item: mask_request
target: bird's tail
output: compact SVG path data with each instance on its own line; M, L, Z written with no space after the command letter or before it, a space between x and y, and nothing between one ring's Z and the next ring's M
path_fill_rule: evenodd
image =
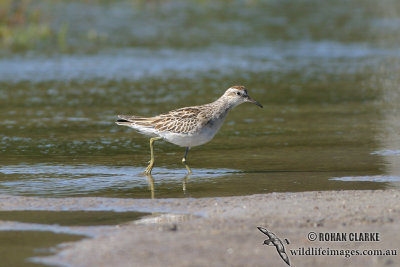
M116 124L135 128L134 126L143 127L153 127L152 123L154 120L154 118L141 117L137 116L123 115L118 115L119 119L116 122Z

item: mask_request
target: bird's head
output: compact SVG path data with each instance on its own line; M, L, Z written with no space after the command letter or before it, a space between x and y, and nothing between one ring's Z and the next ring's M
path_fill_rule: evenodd
M268 240L264 240L263 244L266 245L273 245L273 241L270 239L266 239Z
M234 106L247 102L254 104L262 108L263 106L249 96L245 87L243 86L233 86L226 90L225 94L224 92L224 97Z

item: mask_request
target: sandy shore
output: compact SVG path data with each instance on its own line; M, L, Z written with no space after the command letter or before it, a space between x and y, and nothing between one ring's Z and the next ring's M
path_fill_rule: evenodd
M328 263L338 266L400 266L400 259L398 255L400 251L400 190L387 190L385 191L335 191L267 194L235 197L192 199L140 199L80 198L55 198L21 197L0 195L0 210L83 210L150 211L155 213L138 221L111 227L68 227L73 232L86 233L92 237L64 246L57 255L41 259L45 262L53 264L75 266L273 266L287 266L278 254L274 246L261 245L267 237L255 227L261 226L276 234L283 241L291 266L322 266ZM382 250L385 254L387 249L392 253L397 252L397 256L327 256L293 255L292 250L317 254L329 250L335 250L339 253L357 253L353 251L357 250L362 253L379 253L372 250ZM0 229L11 229L16 225L11 222L0 221ZM343 241L320 241L321 234L325 237L337 238L339 234ZM356 241L353 239L364 239L368 237L380 241ZM314 236L310 232L316 233L317 241L311 241L307 238ZM159 214L160 211L169 213ZM288 238L289 244L284 243Z

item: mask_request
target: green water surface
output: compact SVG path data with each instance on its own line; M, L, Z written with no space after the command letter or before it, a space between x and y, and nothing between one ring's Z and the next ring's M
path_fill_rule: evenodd
M294 1L163 1L159 2L125 1L42 1L31 3L33 10L40 10L42 14L53 14L40 20L56 31L63 28L65 35L60 39L43 39L27 47L3 48L0 60L0 193L57 197L68 196L99 196L140 198L159 197L196 197L242 195L261 193L321 190L380 189L398 187L400 172L398 168L400 150L398 113L400 56L400 6L398 1ZM163 142L155 144L156 164L153 174L153 186L142 173L149 159L148 139L128 128L113 124L119 113L152 116L179 107L202 104L216 100L229 86L244 84L252 97L264 105L264 110L246 103L231 111L223 127L210 143L191 149L188 159L194 175L187 177L181 161L185 149Z
M77 241L85 237L84 236L64 234L59 234L43 231L0 231L0 248L1 266L28 267L39 267L50 266L37 262L33 262L29 260L30 257L51 255L53 252L51 248L62 242L70 242Z

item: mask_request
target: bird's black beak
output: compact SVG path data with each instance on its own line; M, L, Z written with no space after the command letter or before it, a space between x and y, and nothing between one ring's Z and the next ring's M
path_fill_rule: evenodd
M246 103L247 102L249 102L258 106L262 108L264 107L259 103L253 99L249 96L248 95Z

